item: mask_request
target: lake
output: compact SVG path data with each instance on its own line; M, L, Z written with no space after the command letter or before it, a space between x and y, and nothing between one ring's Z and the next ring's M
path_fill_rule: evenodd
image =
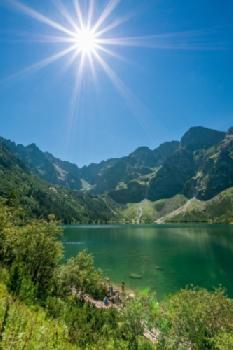
M193 284L210 289L222 285L227 289L229 295L233 297L233 225L189 225L182 224L178 225L95 225L87 226L81 225L65 227L63 239L66 259L83 249L87 249L94 256L96 267L101 268L105 276L110 278L117 283L124 281L128 287L139 289L148 288L156 291L159 299L187 285ZM132 278L131 274L140 275L140 279Z

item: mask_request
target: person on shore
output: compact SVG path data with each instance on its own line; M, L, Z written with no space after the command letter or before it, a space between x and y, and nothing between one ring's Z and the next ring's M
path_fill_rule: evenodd
M109 300L107 296L105 294L104 300L103 298L103 302L105 306L109 306Z

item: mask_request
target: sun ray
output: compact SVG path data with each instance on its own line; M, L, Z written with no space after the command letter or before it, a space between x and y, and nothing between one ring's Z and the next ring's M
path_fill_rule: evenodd
M130 14L120 17L116 19L109 24L105 26L100 30L97 31L97 37L101 37L104 34L118 27L122 24L128 21L135 15L134 13L130 13Z
M105 72L114 84L117 89L120 93L124 95L124 93L128 90L121 79L120 79L114 71L106 62L96 51L94 54L97 60L100 64Z
M89 0L89 4L87 18L87 28L90 29L91 27L91 25L94 13L94 0Z
M55 6L59 11L72 27L76 32L78 29L77 23L75 23L74 19L73 19L64 5L61 1L62 0L52 0L52 1Z
M97 44L96 49L97 47L98 51L101 51L116 59L118 59L120 61L124 62L129 63L129 62L126 58L112 50L103 46Z
M158 49L187 50L202 50L204 51L209 50L226 49L231 47L231 46L215 41L211 42L209 37L205 36L204 34L198 33L191 31L190 32L186 31L187 32L170 33L166 33L154 35L141 36L129 37L122 37L104 38L102 37L98 38L98 44L105 46L110 46L144 48Z
M77 70L77 74L75 74L75 82L71 98L71 104L70 125L70 129L68 133L70 137L71 139L72 137L71 133L74 131L75 127L76 120L79 115L78 110L76 110L80 108L81 94L82 92L83 76L84 62L85 58L83 54L81 54L80 59L78 63Z
M73 44L75 43L75 39L74 37L58 35L53 35L45 34L47 35L41 34L35 34L26 32L22 32L16 31L18 32L12 32L10 33L14 35L14 40L11 41L16 42L20 42L18 41L34 43L61 44Z
M25 14L37 20L38 21L48 25L53 28L72 36L74 35L74 33L59 23L53 20L37 11L24 4L19 1L11 0L7 0L7 4L12 6L20 11Z
M23 77L24 75L29 74L33 72L41 69L58 60L62 58L68 54L76 49L76 46L74 45L72 46L67 48L61 51L60 51L56 54L52 55L33 64L25 68L20 71L13 74L9 76L5 79L1 80L0 83L5 83L11 80Z
M92 76L94 80L95 83L97 79L96 77L95 64L94 66L93 54L92 56L89 52L87 56L89 64L91 70Z
M97 31L98 28L102 26L102 25L105 21L111 14L115 9L121 1L122 0L110 0L107 5L104 9L102 13L99 18L94 25L93 28L94 31Z
M143 118L143 114L148 115L152 114L148 110L138 99L125 84L118 76L112 68L107 63L98 53L95 53L95 57L102 67L104 71L117 90L120 94L122 98L126 101L128 107L137 121L137 122L141 127L150 139L152 135L148 132L151 130L150 124L150 120L147 118L148 119ZM140 111L146 111L146 113L140 113Z
M80 29L83 29L84 27L84 23L82 11L79 3L79 0L73 0L73 2L74 6L78 21Z

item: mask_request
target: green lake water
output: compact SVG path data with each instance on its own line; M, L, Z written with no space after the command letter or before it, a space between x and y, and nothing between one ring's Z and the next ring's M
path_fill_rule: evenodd
M109 277L115 282L124 281L128 287L141 289L148 288L156 291L159 298L163 298L170 293L188 285L193 284L210 289L221 285L225 287L229 295L233 297L233 225L143 225L135 226L131 225L101 226L66 226L63 239L66 259L72 256L82 249L86 249L94 255L96 267L101 268L105 276ZM130 277L131 273L141 275L142 279L134 279Z

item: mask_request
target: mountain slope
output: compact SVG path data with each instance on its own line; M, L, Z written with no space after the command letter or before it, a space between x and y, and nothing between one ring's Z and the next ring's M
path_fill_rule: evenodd
M123 218L123 221L127 223L135 223L139 221L141 223L153 223L160 218L165 216L170 213L182 207L188 201L185 197L181 195L176 196L168 199L161 199L153 202L149 200L144 200L139 203L134 203L128 204L124 206L121 213Z
M178 209L166 215L158 221L159 223L172 222L197 222L220 223L233 223L233 187L231 187L224 191L223 191L213 198L207 201L203 201L195 199L196 198L191 199Z
M34 174L38 176L44 180L55 185L59 185L67 188L80 190L82 186L81 183L80 170L76 165L66 161L62 161L54 156L47 152L42 152L35 144L27 145L29 146L18 145L11 141L1 138L1 142L5 144L7 148L19 158L28 168Z
M40 179L29 171L23 162L16 157L7 147L5 143L0 141L0 198L5 201L7 205L18 208L20 210L22 218L30 217L45 218L52 213L56 215L56 218L65 223L90 223L95 221L106 222L117 216L117 206L112 200L107 197L93 197L88 194L78 192L52 185Z

